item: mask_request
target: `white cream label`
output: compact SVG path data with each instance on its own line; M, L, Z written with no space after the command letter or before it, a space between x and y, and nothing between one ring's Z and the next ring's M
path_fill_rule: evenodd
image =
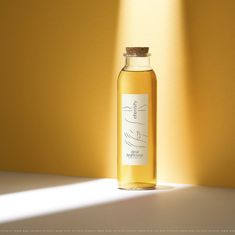
M148 158L148 94L122 94L122 164L127 165L143 165L147 164Z

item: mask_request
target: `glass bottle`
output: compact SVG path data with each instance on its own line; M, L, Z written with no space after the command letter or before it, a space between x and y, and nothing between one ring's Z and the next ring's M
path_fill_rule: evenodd
M156 187L156 85L157 83L156 76L150 65L150 54L148 53L149 47L127 47L124 55L126 59L125 65L121 71L118 78L117 93L118 94L117 101L117 167L118 187L121 189L152 189Z

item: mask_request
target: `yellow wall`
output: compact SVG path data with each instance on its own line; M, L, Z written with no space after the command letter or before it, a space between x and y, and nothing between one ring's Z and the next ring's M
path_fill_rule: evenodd
M235 82L235 13L235 1L231 0L219 1L208 0L200 1L186 0L183 6L184 10L185 36L187 43L188 74L187 79L187 94L190 128L193 146L193 154L190 159L192 167L193 177L196 183L210 185L235 186Z
M235 131L235 27L235 0L229 0L70 0L56 0L52 1L42 0L0 0L1 51L0 64L0 168L4 170L43 172L96 177L116 177L116 80L118 72L123 64L122 54L125 46L149 46L152 53L152 64L158 76L158 180L209 185L235 186L235 143L233 135Z
M0 0L1 51L0 72L1 81L0 90L1 122L0 145L0 168L6 170L12 170L44 172L72 175L97 176L114 176L115 168L115 153L112 149L110 135L113 136L110 115L110 97L113 91L112 83L113 75L113 63L116 35L118 4L117 0L21 0Z

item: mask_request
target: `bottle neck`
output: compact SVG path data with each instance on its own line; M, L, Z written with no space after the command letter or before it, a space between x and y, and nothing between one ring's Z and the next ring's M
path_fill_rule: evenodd
M152 70L151 66L150 65L150 56L142 57L130 56L126 56L126 61L125 65L123 69L126 71L141 71Z

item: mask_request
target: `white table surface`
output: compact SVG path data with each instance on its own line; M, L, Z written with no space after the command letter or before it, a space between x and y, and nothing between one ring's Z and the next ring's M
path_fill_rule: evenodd
M214 234L235 233L235 189L207 187L166 183L159 183L158 190L132 191L128 191L117 189L117 183L115 179L101 179L40 174L0 172L0 234L200 234Z

